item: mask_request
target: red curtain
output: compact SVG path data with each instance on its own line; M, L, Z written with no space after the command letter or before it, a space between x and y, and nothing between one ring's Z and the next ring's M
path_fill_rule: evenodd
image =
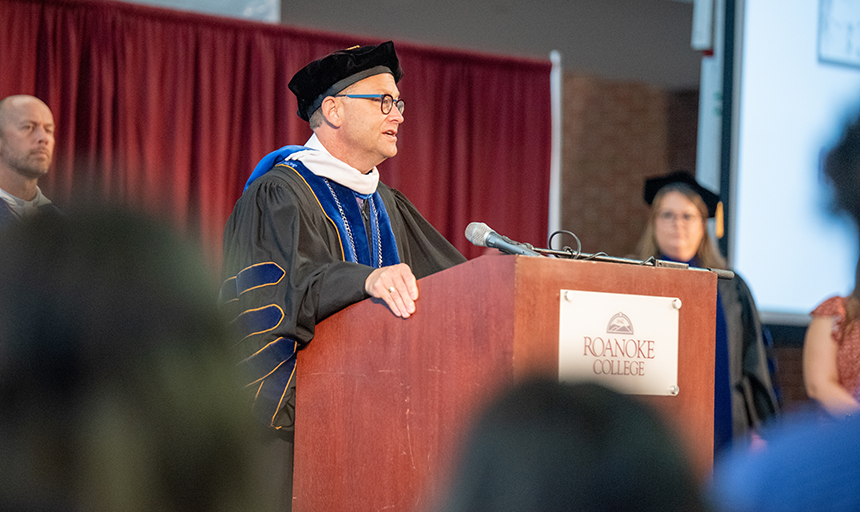
M283 145L304 143L312 132L296 115L296 102L286 83L301 66L336 49L380 41L107 1L0 0L0 97L23 92L40 97L53 109L57 128L54 170L39 183L46 195L61 207L70 207L89 194L168 217L181 230L199 238L214 267L220 264L222 228L258 158ZM469 258L482 253L462 235L469 222L481 221L513 239L546 246L551 131L549 62L451 51L395 42L405 76L398 86L408 105L397 156L379 166L383 182L404 192L431 222Z

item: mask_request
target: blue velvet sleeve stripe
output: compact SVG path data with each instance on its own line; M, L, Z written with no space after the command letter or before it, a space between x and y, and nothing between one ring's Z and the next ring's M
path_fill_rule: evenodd
M237 295L241 295L247 292L260 287L276 285L282 280L285 275L284 268L273 262L266 262L250 266L240 271L236 278L236 285L235 287Z
M236 287L236 277L232 277L227 279L222 283L221 288L219 294L219 302L223 305L228 303L237 299L238 295Z
M265 346L250 356L239 363L240 368L244 374L253 379L252 384L268 377L282 364L294 356L297 348L296 341L281 337Z
M222 284L219 293L219 302L224 306L236 301L242 294L261 287L277 285L285 277L285 272L281 266L273 262L267 262L252 265L240 271L238 275L226 279Z
M284 313L282 308L275 304L271 304L256 309L248 310L240 314L237 320L240 331L244 336L243 340L255 335L261 334L272 330L276 328L284 318Z
M269 425L273 425L277 414L283 406L290 383L294 377L295 363L295 358L283 362L268 378L262 382L259 388L255 399L254 412L259 419Z

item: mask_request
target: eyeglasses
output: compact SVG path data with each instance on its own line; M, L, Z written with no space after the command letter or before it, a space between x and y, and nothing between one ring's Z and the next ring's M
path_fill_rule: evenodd
M404 112L405 104L403 99L399 99L395 100L392 95L388 94L339 94L334 97L342 97L364 99L368 99L380 101L382 114L386 115L390 114L393 106L396 106L401 115Z
M657 219L660 221L668 224L678 220L683 224L689 224L701 218L700 214L686 213L676 214L675 212L667 211L658 212Z

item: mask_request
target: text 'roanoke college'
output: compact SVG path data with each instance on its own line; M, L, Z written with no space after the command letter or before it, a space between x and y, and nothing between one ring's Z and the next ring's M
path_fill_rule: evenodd
M591 337L585 336L584 341L584 356L590 356L598 358L593 365L594 374L644 376L644 360L654 359L654 340L639 340L635 339Z

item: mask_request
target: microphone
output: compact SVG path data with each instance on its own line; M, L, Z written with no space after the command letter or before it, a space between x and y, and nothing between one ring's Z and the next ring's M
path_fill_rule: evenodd
M471 222L467 227L465 233L466 238L472 243L477 246L495 248L505 253L510 254L530 256L542 256L537 252L532 250L517 242L513 242L497 233L484 223Z

